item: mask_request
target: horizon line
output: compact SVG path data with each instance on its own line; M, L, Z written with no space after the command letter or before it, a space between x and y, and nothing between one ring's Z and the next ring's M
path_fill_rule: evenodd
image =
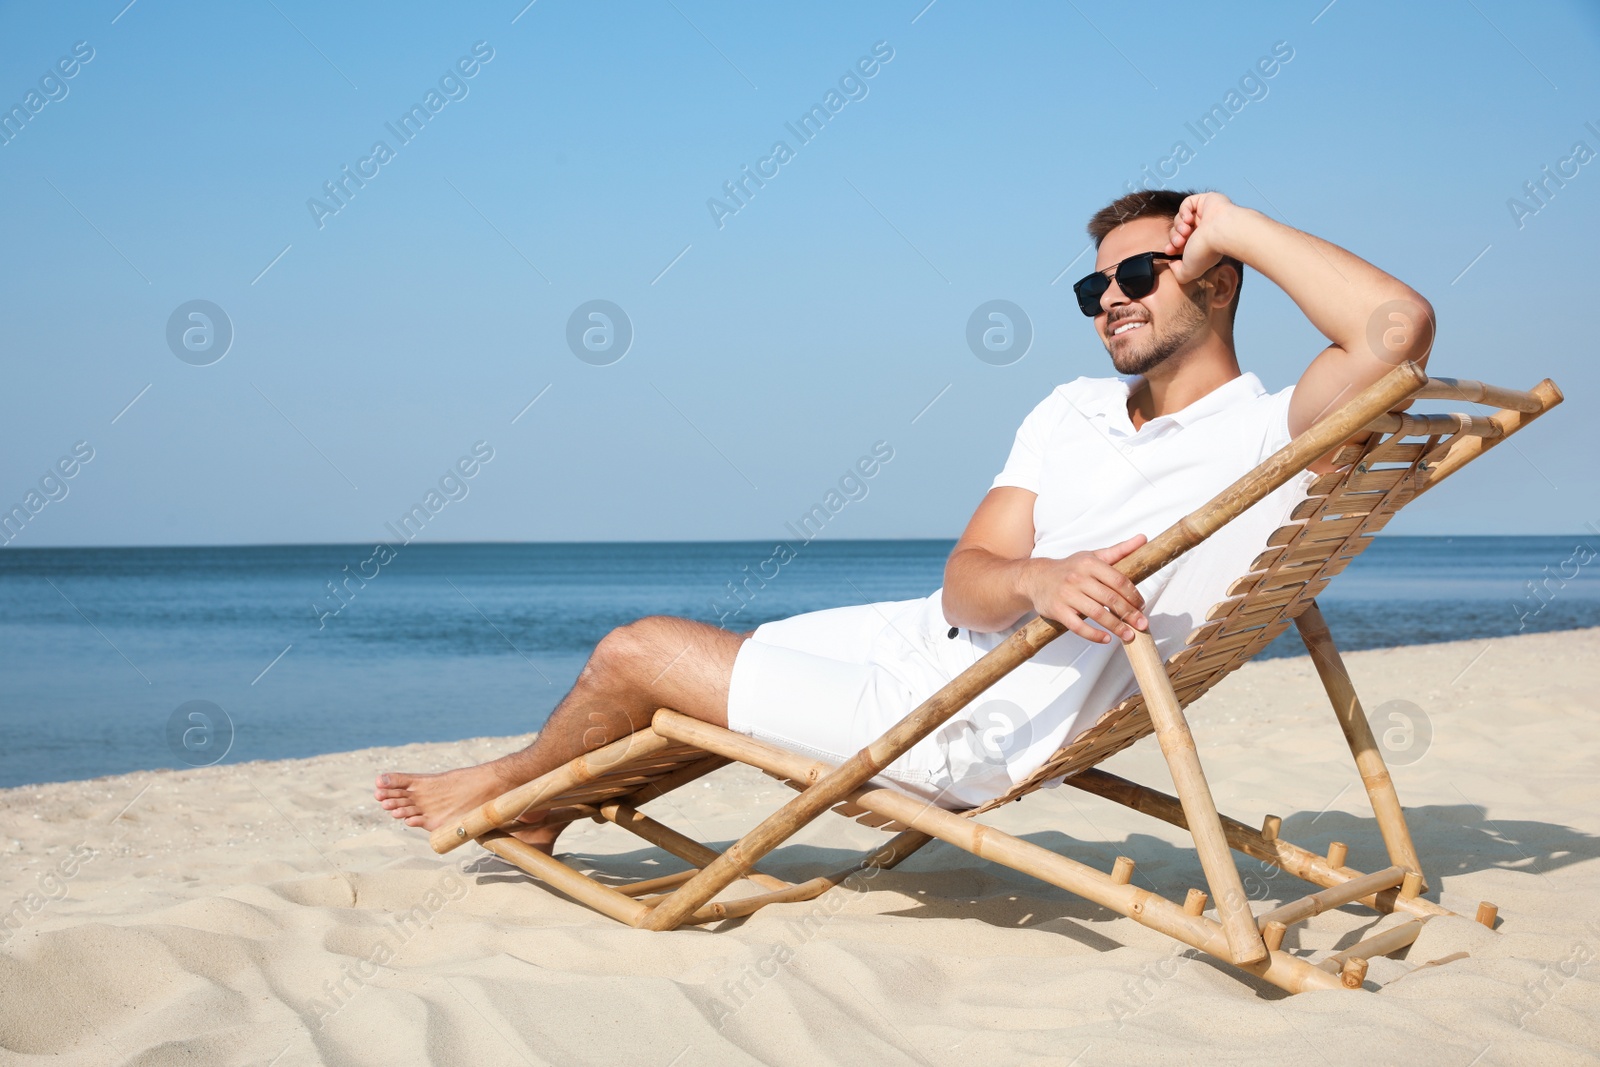
M591 545L671 545L766 544L770 538L673 539L616 539L575 540L505 540L493 539L424 541L419 539L394 545L386 541L316 541L54 545L28 546L0 545L0 552L89 551L113 550L271 548L358 548L380 544L401 548L416 545L435 547L548 545L553 546ZM1379 531L1372 537L1390 539L1480 539L1589 537L1590 531L1544 533L1460 533L1404 534ZM927 542L955 543L959 537L933 536L828 538L819 535L803 544L823 543L838 544Z

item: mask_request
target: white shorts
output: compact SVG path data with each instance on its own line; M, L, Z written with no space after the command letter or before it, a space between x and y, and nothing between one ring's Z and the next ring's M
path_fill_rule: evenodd
M835 765L853 756L903 718L975 658L965 630L947 649L931 648L919 637L926 601L918 600L850 606L807 613L761 625L738 651L729 685L728 728ZM879 777L949 809L965 809L1003 792L1012 784L1004 766L950 758L951 730L962 730L962 714L918 743L883 771Z

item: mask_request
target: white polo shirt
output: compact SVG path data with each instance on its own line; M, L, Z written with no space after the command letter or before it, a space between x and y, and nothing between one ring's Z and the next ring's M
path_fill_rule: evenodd
M995 485L1035 492L1033 557L1057 558L1113 545L1141 532L1152 539L1289 442L1288 409L1292 388L1268 395L1255 374L1234 378L1189 406L1133 429L1125 404L1139 378L1081 378L1057 388L1026 417ZM942 588L923 598L829 609L766 623L740 648L729 683L729 727L836 763L856 753L1035 616L1031 612L1003 633L953 632L942 612ZM974 806L1009 790L1136 688L1121 642L1095 643L1068 632L1025 662L887 768L882 776L950 807ZM1313 477L1303 472L1183 557L1138 584L1152 633L1163 656L1172 655L1283 523Z
M1287 418L1292 387L1269 395L1254 373L1243 373L1177 412L1155 418L1134 430L1126 404L1142 378L1080 378L1058 387L1024 419L1005 465L990 488L1015 487L1038 494L1034 509L1035 557L1061 558L1086 548L1104 548L1140 532L1152 538L1289 441Z
M1035 558L1064 558L1076 552L1106 548L1141 532L1152 540L1289 442L1288 413L1292 387L1269 395L1255 374L1243 373L1177 412L1152 419L1134 430L1126 405L1142 378L1080 378L1058 387L1027 415L993 488L1012 487L1034 492ZM952 797L976 803L1010 789L1137 687L1120 641L1100 645L1067 632L1017 668L909 754L909 765L948 785ZM1303 472L1183 557L1138 584L1151 633L1164 657L1171 656L1264 546L1270 533L1285 522L1314 476ZM952 639L942 611L942 589L908 607L893 628L903 641L890 660L899 664L919 691L944 684L1036 616L1031 612L1003 633L976 633L963 629ZM936 661L941 680L926 675Z

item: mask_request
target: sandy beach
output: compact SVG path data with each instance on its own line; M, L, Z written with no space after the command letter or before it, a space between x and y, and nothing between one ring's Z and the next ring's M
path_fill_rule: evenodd
M1482 899L1501 908L1495 933L1467 919L1434 919L1403 960L1373 960L1371 992L1283 994L1057 889L935 842L896 871L712 930L634 932L552 893L475 847L441 858L372 803L371 780L379 769L433 770L490 757L526 739L491 738L23 787L0 793L0 1062L24 1064L624 1064L1315 1063L1521 1064L1594 1062L1600 1055L1600 790L1600 629L1351 653L1346 661L1369 710L1409 700L1410 731L1392 735L1391 766L1438 903L1470 917ZM1191 719L1220 810L1250 824L1278 813L1285 838L1318 851L1343 840L1361 870L1387 865L1364 795L1308 659L1250 663L1192 708ZM1136 858L1138 883L1177 900L1204 879L1181 831L1065 787L992 814L991 823L1105 869L1122 853ZM750 769L727 768L650 806L658 818L714 845L733 839L792 793ZM567 862L635 878L681 870L679 862L616 829L578 823L560 843ZM784 877L817 874L881 840L879 832L830 816L763 864ZM1349 907L1293 928L1284 947L1321 956L1398 921ZM1152 738L1107 763L1107 769L1167 791L1171 781ZM1261 911L1309 890L1242 857L1246 885ZM1410 974L1417 965L1463 951L1468 957Z

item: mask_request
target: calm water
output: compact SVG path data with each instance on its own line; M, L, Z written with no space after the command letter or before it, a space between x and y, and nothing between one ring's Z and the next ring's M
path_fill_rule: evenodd
M225 761L295 757L370 746L524 732L536 728L572 682L594 642L610 628L645 614L676 614L745 629L770 619L835 605L922 596L939 586L948 541L859 541L805 545L741 612L723 588L772 556L768 543L561 544L408 546L389 562L371 561L372 549L353 546L20 550L0 551L0 787L208 762L227 739L225 726L212 735L180 705L203 700L223 709L233 729ZM1336 636L1346 650L1466 638L1600 625L1600 587L1589 564L1539 611L1525 584L1562 570L1584 537L1382 537L1320 598ZM376 576L348 582L342 607L327 588L350 573ZM1303 654L1290 630L1267 655Z

